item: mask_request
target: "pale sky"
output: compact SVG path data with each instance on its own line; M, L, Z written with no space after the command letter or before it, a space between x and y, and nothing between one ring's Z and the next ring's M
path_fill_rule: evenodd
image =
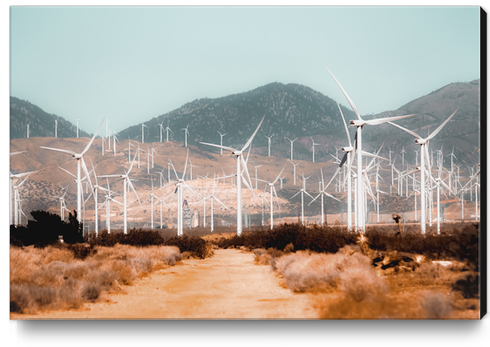
M480 7L298 7L50 7L12 6L10 10L10 95L29 101L48 112L64 117L74 123L80 118L80 128L93 133L104 116L111 121L110 129L118 131L171 111L198 98L215 98L251 90L272 82L302 84L349 105L324 66L334 73L363 115L396 109L408 102L453 82L467 82L480 78Z

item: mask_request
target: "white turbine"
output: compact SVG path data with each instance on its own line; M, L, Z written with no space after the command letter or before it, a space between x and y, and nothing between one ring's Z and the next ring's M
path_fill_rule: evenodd
M358 186L357 192L358 196L357 200L358 208L358 227L362 234L365 230L364 215L363 211L364 207L364 180L362 177L362 127L365 125L377 125L391 121L402 119L414 116L415 115L409 115L393 117L373 119L369 120L363 120L360 115L355 105L339 82L327 67L328 71L340 88L356 115L358 119L350 121L350 124L357 127L357 131L356 135L358 152L357 150L357 174L358 178L357 182Z
M182 237L183 233L183 199L182 195L184 187L188 188L197 198L198 196L187 183L184 178L185 178L185 174L187 166L188 159L188 155L189 151L187 149L187 154L185 162L184 170L180 179L178 175L172 162L170 161L177 181L167 186L177 185L176 190L177 191L173 192L178 194L178 203L177 201L178 209L178 226L177 235Z
M425 177L426 165L427 165L429 176L431 171L430 166L430 158L429 160L427 145L429 141L437 135L437 134L454 115L457 111L457 109L454 113L426 138L425 139L421 137L414 132L394 123L390 122L388 123L408 133L416 138L414 142L421 146L421 171L420 169L421 177L420 181L421 187L421 230L422 234L425 234L426 228L426 224L425 187ZM427 160L427 163L424 162Z
M275 135L273 134L270 136L265 136L268 140L268 156L270 156L271 142L271 138Z
M236 149L231 147L212 144L208 143L200 142L202 144L208 145L224 149L231 152L237 159L237 223L237 235L240 236L242 231L241 198L241 183L242 179L252 192L253 195L255 196L251 186L252 184L250 178L249 172L244 159L243 158L243 152L248 148L259 129L261 125L265 118L265 114L256 130L248 140L241 150ZM244 167L244 172L246 173L248 181L242 176L241 163Z
M129 175L132 169L135 160L134 158L129 168L124 174L112 175L103 175L98 177L103 177L110 178L112 177L123 178L123 197L124 219L124 234L127 234L127 198L128 186L132 189L141 207L141 201L140 201L135 189L129 177Z
M271 231L273 228L273 194L275 195L278 208L280 208L279 201L277 195L277 193L275 187L275 183L279 180L280 176L284 170L284 166L281 171L273 182L269 182L264 180L259 180L262 182L267 183L266 188L269 187L270 197L270 218L271 220L270 225Z
M315 146L317 145L321 145L319 144L314 142L313 138L311 137L310 137L312 141L312 162L315 163Z
M297 193L290 198L292 199L296 196L301 193L301 209L302 211L301 216L301 220L303 226L304 224L304 194L306 194L312 198L313 200L313 198L306 190L306 180L311 176L309 176L305 178L304 175L300 175L303 177L302 184L303 182L302 187L298 193Z
M340 200L328 193L326 191L331 182L334 180L335 176L339 173L340 169L340 167L339 167L334 174L331 179L325 187L324 181L323 172L321 168L321 188L319 194L307 205L311 205L317 198L321 196L321 222L322 226L325 222L324 213L324 196L326 196L338 201L341 202Z
M92 190L92 185L89 177L89 173L86 166L84 159L83 161L83 156L89 149L102 125L104 121L104 119L99 126L99 127L92 138L82 152L78 153L68 150L47 147L41 146L42 148L50 150L57 151L69 154L77 160L77 218L78 222L81 222L81 214L80 216L81 208L81 170L82 168L88 179L91 188Z
M293 145L294 141L298 140L297 139L296 137L294 140L289 140L291 139L287 138L291 143L291 148L290 159L292 162L293 158Z
M223 146L222 140L223 138L227 133L223 134L220 134L222 133L218 131L218 132L220 135L220 146ZM223 148L220 148L220 155L224 154L223 153Z
M290 161L293 166L293 183L296 187L296 166L300 164L300 162L299 162L295 164L291 159Z
M144 145L144 129L145 127L148 128L143 122L142 127L142 142Z
M189 123L186 127L181 129L182 130L184 130L185 134L185 146L187 149L187 143L188 129Z

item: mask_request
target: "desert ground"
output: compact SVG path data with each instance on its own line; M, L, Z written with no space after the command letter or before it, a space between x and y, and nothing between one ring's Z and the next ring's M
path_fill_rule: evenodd
M314 298L314 294L296 294L280 285L280 278L274 274L268 266L255 265L253 253L234 249L216 250L214 256L203 260L193 259L182 260L180 264L161 270L142 279L132 286L124 287L124 294L107 294L101 302L87 304L82 308L77 310L41 312L35 315L11 314L11 319L180 319L274 319L317 318L318 314L310 303Z

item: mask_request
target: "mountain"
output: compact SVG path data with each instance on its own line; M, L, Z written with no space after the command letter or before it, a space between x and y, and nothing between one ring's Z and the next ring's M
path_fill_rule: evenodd
M286 158L290 157L290 143L287 139L299 138L294 144L294 159L312 161L312 137L319 146L315 148L315 161L326 161L331 159L331 154L335 154L339 147L347 145L347 140L338 108L334 100L308 87L296 84L272 83L247 92L211 99L198 99L168 113L153 118L145 122L145 142L160 142L160 128L158 124L162 124L164 128L168 125L174 131L170 135L171 140L184 142L184 128L188 126L189 133L187 141L209 151L218 151L213 148L199 144L200 141L219 144L220 138L218 131L226 134L223 138L223 145L236 146L242 145L253 132L265 114L265 119L253 143L253 152L263 154L267 151L267 136L274 134L272 141L272 155ZM423 135L434 130L458 108L456 115L431 142L432 149L444 146L446 154L454 148L454 152L460 162L471 164L479 161L480 79L467 83L452 83L406 104L396 110L383 112L375 115L366 116L367 119L409 114L417 115L397 123ZM415 162L417 146L410 135L388 124L384 124L378 127L366 126L363 132L363 141L366 149L373 150L385 142L382 154L388 155L388 147L397 153L407 150L406 158ZM141 123L119 132L120 138L125 139L129 138L141 141ZM347 122L356 117L350 109L341 106ZM350 127L351 139L354 135L354 128ZM164 131L163 142L167 138Z
M442 147L447 157L453 149L457 159L457 163L463 163L471 166L480 162L480 79L465 83L452 83L403 105L395 111L379 113L373 117L377 118L410 114L416 114L416 116L401 121L395 122L415 132L420 136L427 137L455 111L458 110L453 117L439 133L430 142L431 149L438 149ZM375 130L369 127L363 133L363 140L370 142L378 143L383 139L387 147L396 152L400 152L404 146L407 151L405 158L415 162L416 153L412 150L418 150L419 146L414 143L415 138L404 132L388 124L384 124Z
M65 138L76 137L76 126L62 117L52 114L47 113L39 107L30 103L30 102L11 96L10 99L10 139L25 138L27 135L27 124L29 124L29 137L54 137L55 127L55 120L58 120L57 129L57 135L61 138ZM89 137L93 136L80 129L79 130L79 137Z
M287 139L301 138L294 143L295 158L297 153L298 157L310 158L311 141L310 136L314 137L317 143L317 136L337 138L344 136L342 120L336 102L330 98L308 87L296 84L272 83L247 92L236 94L214 99L199 99L189 103L169 113L158 116L144 123L148 128L145 134L145 142L160 141L160 128L158 124L168 125L173 131L171 139L184 142L184 128L188 126L189 133L187 143L197 145L200 141L219 144L220 138L218 131L228 134L223 139L223 145L234 146L243 145L254 131L265 114L265 119L253 143L254 148L267 146L267 136L274 134L272 139L274 156L278 154L284 157L290 157L290 143ZM119 132L121 138L126 139L129 137L141 141L141 123ZM342 106L342 111L349 120L356 116L352 111ZM316 149L318 158L330 158L325 151ZM263 154L267 148L262 148ZM273 145L280 143L280 147ZM163 139L167 137L164 132Z

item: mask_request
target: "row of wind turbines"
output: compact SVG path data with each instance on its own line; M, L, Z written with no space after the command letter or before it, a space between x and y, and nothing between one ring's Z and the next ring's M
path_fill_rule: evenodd
M438 232L440 223L439 212L439 203L440 191L444 189L455 196L453 190L441 179L442 161L438 160L439 170L437 179L432 176L431 161L428 150L428 142L437 135L456 113L451 114L441 125L426 138L422 138L414 132L392 122L415 116L409 115L366 120L362 119L355 105L339 82L327 67L328 71L340 88L358 119L350 121L350 125L356 128L355 138L352 143L344 115L339 106L349 145L341 148L345 154L341 160L336 158L339 165L329 182L325 186L322 169L319 184L319 194L313 198L306 190L306 182L309 177L302 176L302 187L292 198L301 194L302 221L304 224L304 194L312 199L311 204L321 196L322 213L321 222L324 223L324 196L340 201L332 195L328 193L327 189L337 176L336 191L347 184L347 203L348 229L353 227L360 232L364 232L365 228L368 194L378 205L377 210L379 215L379 194L389 194L379 189L379 172L382 160L389 161L392 168L392 185L390 185L390 194L393 183L393 171L398 172L398 185L412 175L414 184L413 193L416 202L418 193L420 197L421 213L420 223L422 234L426 233L426 206L427 200L431 201L430 194L433 188L437 189L437 210ZM112 201L124 206L124 232L127 233L127 194L131 188L141 206L139 198L129 176L137 157L139 168L141 150L139 145L128 169L122 174L96 176L94 166L89 173L83 157L92 144L104 122L103 120L93 137L80 153L63 149L47 147L42 148L71 155L77 161L77 174L74 178L77 184L77 219L81 222L82 201L83 197L82 182L85 180L95 201L95 214L97 219L97 188L107 197L104 203L106 207ZM420 165L416 169L400 173L391 159L391 150L389 160L378 156L381 147L375 155L362 150L362 130L365 125L375 126L387 123L415 137L415 143L420 144ZM235 180L237 194L237 235L242 234L242 182L252 193L254 199L262 197L262 209L264 200L269 205L271 226L273 228L273 199L274 195L279 208L279 204L275 185L280 179L282 184L284 166L273 182L257 179L257 168L261 166L255 166L255 189L259 180L269 189L270 203L263 194L256 197L247 165L252 142L265 118L265 114L253 133L241 149L223 145L223 138L226 134L220 133L220 144L199 142L204 145L219 148L222 155L224 149L236 158L236 175L224 176L220 179L229 177ZM178 175L174 165L169 161L167 187L176 185L178 212L178 236L183 234L182 191L187 188L199 199L199 195L188 185L184 178L189 163L191 171L193 166L187 155L182 176ZM11 175L11 193L14 188L14 223L18 224L19 213L18 204L18 189L33 172ZM118 202L111 194L108 178L123 178L123 203ZM116 152L117 133L109 131L108 126L109 121L106 120L106 136L102 140L102 147L106 142L110 149L112 135L114 156ZM477 194L479 167L460 191L475 187L475 198ZM296 185L296 167L299 163L293 162L293 144L297 139L290 140L291 146L290 162L293 166L294 185ZM152 186L151 203L151 220L153 229L153 203L156 198L160 203L160 211L165 203L154 194ZM212 194L202 198L199 202L211 199L211 204L216 201L227 208L215 195L215 180ZM369 178L370 171L376 169L376 190L373 194ZM160 123L160 142L162 142L164 130L168 141L171 130L168 126L164 129ZM98 185L97 178L106 178L109 188L104 188ZM60 213L67 209L63 201L64 193L60 198ZM174 182L170 184L170 167L172 167L176 178ZM363 168L363 157L372 157L371 162ZM420 173L417 192L415 190L415 173ZM12 185L12 179L25 177L18 185ZM151 155L153 168L154 148L152 154L148 149L147 158L149 171L149 159ZM312 162L314 159L316 142L312 139ZM268 138L268 156L270 156L272 134ZM354 193L354 224L352 220L352 193ZM185 130L185 147L187 147L188 125ZM144 143L145 126L142 124L142 143ZM95 187L90 181L91 172L95 179ZM130 161L131 141L129 141L128 162ZM357 170L353 170L353 163L357 158ZM344 180L339 179L344 167ZM451 155L451 170L453 172L453 164ZM159 188L162 188L162 174ZM94 232L98 232L97 222ZM404 165L404 157L402 152L402 162ZM455 175L451 171L450 179ZM248 156L244 158L248 148ZM81 177L82 170L85 176Z

